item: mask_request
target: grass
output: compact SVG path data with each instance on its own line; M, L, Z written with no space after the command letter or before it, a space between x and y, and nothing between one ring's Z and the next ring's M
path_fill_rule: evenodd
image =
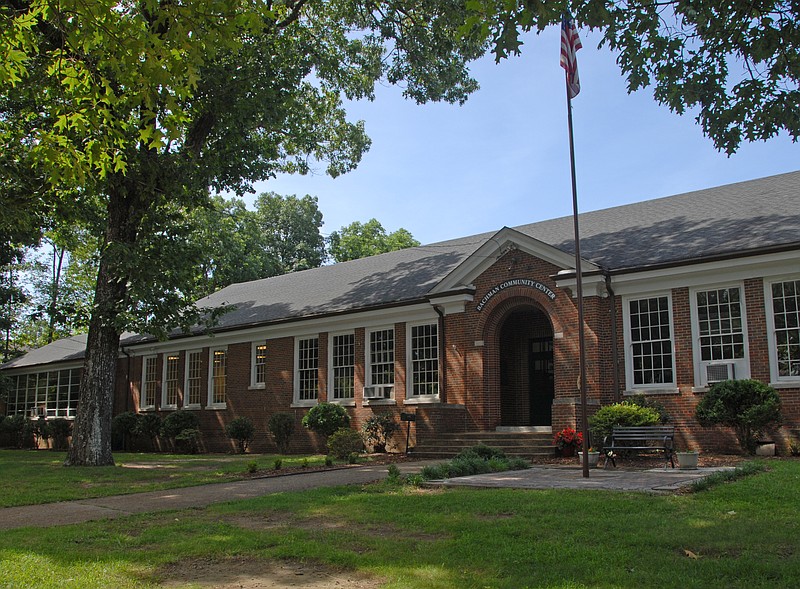
M252 461L257 462L257 470L272 470L277 457L281 460L283 469L306 465L313 467L324 463L324 456L224 455L184 455L141 453L114 453L116 467L64 467L65 453L47 451L1 450L0 455L0 507L19 506L167 489L234 480L244 477Z
M541 491L452 489L435 491L381 484L275 495L193 510L38 530L26 529L7 531L0 540L0 586L89 588L94 587L142 588L159 587L167 571L190 570L193 563L213 563L222 575L230 562L270 563L287 559L354 571L380 579L387 588L445 589L450 588L500 589L543 588L768 588L800 586L800 520L797 516L797 493L800 486L800 460L769 461L769 469L701 492L667 496L617 492L558 490Z

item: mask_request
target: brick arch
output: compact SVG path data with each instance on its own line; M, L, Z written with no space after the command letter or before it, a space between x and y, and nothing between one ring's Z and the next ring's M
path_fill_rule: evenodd
M484 343L483 349L485 402L486 428L492 429L501 423L500 349L500 332L505 322L512 313L528 309L540 311L549 322L554 334L563 331L563 326L555 304L546 296L522 287L512 287L497 295L485 309L486 313L479 320L477 330L482 336ZM559 374L555 373L557 391ZM558 346L556 341L554 347Z

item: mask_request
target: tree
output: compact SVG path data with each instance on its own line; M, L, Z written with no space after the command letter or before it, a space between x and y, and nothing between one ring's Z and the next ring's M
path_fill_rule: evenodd
M697 405L695 413L700 424L704 426L722 425L733 428L742 451L754 454L759 436L768 425L781 423L781 404L780 397L774 389L758 381L750 379L724 381L713 385Z
M800 4L783 0L719 2L715 0L644 0L601 2L590 0L561 0L549 3L521 1L507 3L494 0L474 0L469 3L471 11L465 27L466 34L472 34L475 26L480 27L482 36L490 40L497 60L520 52L519 32L559 25L564 10L571 8L577 22L603 33L602 44L618 53L617 62L628 81L629 93L653 85L655 99L680 115L693 109L706 137L710 137L717 149L733 154L743 141L766 140L785 131L795 142L800 135Z
M342 262L421 245L406 229L401 228L391 233L387 234L380 222L373 218L363 224L357 221L341 228L338 232L334 231L329 237L329 252L335 262Z
M318 199L309 195L299 198L294 195L284 197L273 192L260 194L256 201L256 214L257 222L265 239L265 247L277 267L276 274L280 274L317 267L321 265L325 258L325 243L320 231L322 224L322 213L318 210Z
M369 145L362 123L347 122L341 99L371 99L378 79L404 84L404 95L419 102L438 100L462 103L478 84L469 77L466 64L484 54L484 42L455 35L467 16L459 1L424 2L287 0L284 4L254 0L144 0L136 3L117 0L21 0L0 5L0 152L15 153L17 167L47 179L47 188L28 194L30 202L51 205L68 197L87 218L102 210L98 271L77 415L67 465L113 465L110 430L114 373L121 331L128 329L164 337L170 327L195 324L203 311L192 306L197 271L190 263L188 212L208 202L208 190L245 193L256 182L283 172L308 172L316 162L325 162L328 175L335 176L353 169Z
M246 208L244 201L237 198L227 200L218 195L213 197L209 205L195 209L190 215L192 230L189 235L189 244L193 249L198 268L196 295L205 296L233 283L250 281L275 275L279 272L276 261L266 253L265 237L258 223L255 213Z

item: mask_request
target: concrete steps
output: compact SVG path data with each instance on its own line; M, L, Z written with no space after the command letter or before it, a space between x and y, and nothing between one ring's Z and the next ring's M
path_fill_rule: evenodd
M555 452L551 433L529 432L510 432L488 431L486 432L474 432L439 434L434 438L420 440L417 446L411 453L413 457L421 459L431 459L452 458L465 449L481 444L502 450L509 456L516 456L530 459L537 456L552 456Z

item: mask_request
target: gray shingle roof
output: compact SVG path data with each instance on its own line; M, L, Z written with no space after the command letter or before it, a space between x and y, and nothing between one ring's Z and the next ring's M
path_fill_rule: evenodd
M582 255L586 259L612 271L635 269L729 254L742 254L780 247L800 248L800 171L586 213L580 217ZM216 329L227 329L420 301L442 280L495 233L485 233L261 280L231 285L197 302L202 307L236 306L233 310L223 315ZM518 231L568 253L575 252L571 216L514 227ZM7 367L31 364L68 359L58 354L77 351L56 346L57 342L10 363ZM132 335L123 342L130 345L147 338Z

